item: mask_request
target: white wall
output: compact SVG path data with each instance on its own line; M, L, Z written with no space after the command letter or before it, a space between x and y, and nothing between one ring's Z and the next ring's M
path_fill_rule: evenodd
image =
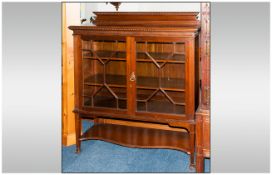
M144 11L148 11L175 12L199 12L200 10L200 3L122 3L120 6L118 11L122 12L125 11L133 11L135 12L139 11L140 12ZM116 11L114 6L110 4L102 3L81 3L81 10L82 8L81 14L81 18L85 18L89 20L91 16L94 16L93 11Z

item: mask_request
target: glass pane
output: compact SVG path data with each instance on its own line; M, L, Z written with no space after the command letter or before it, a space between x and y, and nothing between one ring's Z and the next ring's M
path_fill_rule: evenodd
M184 79L185 81L185 64L180 64L168 63L163 67L161 69L161 87L166 88L184 89L185 88L184 83L185 85Z
M150 112L169 113L180 114L184 114L185 112L185 94L184 92L172 91L166 91L158 89L157 90L153 90L139 89L138 87L137 92L137 111Z
M102 87L102 88L98 90L96 94L95 93L93 97L94 99L94 106L99 107L105 107L116 108L117 106L117 100L114 95L110 92L110 90L105 87Z
M137 62L136 65L136 71L137 79L136 83L138 87L144 86L145 87L155 87L155 88L159 86L159 81L158 77L159 75L159 71L157 67L152 63Z
M137 60L140 61L150 61L154 60L159 64L161 64L165 62L166 61L180 62L180 63L185 61L185 47L184 43L166 42L138 42L136 46L137 52Z
M83 102L84 106L89 107L101 107L106 108L125 109L127 108L126 85L126 47L124 41L112 40L90 40L86 41L82 41L83 74L84 85L83 96Z
M137 111L162 113L185 114L185 93L184 89L185 77L185 50L184 43L168 42L137 42L136 45L136 72L137 104Z
M106 65L106 82L107 84L120 85L126 85L126 62L124 61L109 61Z

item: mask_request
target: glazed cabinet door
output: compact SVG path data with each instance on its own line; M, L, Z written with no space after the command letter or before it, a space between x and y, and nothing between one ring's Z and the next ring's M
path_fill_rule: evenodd
M79 107L92 112L96 111L105 113L127 114L131 116L135 116L140 115L144 116L165 117L169 116L186 119L193 117L194 111L194 44L193 40L174 38L166 38L162 39L154 38L140 38L127 36L123 38L103 38L97 37L81 38L80 49L81 50L77 57L79 61L77 64L81 73L77 72L80 76L78 81Z
M125 38L123 39L115 39L101 38L94 38L82 40L82 77L83 83L82 102L83 108L87 109L105 111L110 110L123 111L127 111L127 63L126 42Z
M142 38L138 40L136 37L136 58L135 62L136 66L136 97L135 101L136 105L136 111L139 113L152 113L172 115L185 116L186 110L186 88L185 84L186 80L186 57L185 42L180 40L175 40L167 39L169 40L147 39Z

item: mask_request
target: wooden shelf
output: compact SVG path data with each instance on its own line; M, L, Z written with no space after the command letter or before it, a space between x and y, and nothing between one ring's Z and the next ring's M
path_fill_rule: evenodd
M166 100L154 100L147 103L137 101L137 111L140 112L153 112L158 113L173 114L181 114L179 115L185 114L185 104L179 105L175 105L171 103Z
M184 80L185 79L171 78L161 78L161 88L168 91L185 91ZM159 82L158 78L152 77L137 77L136 81L137 83L136 88L141 89L147 89L154 90L159 88ZM125 88L126 86L126 76L124 75L106 75L106 84L110 87L116 87ZM98 86L103 86L103 75L101 74L95 74L97 75L87 77L84 82L85 85Z
M99 59L103 60L118 61L126 61L126 58L116 58L114 57L110 58L106 58L102 57ZM83 59L100 60L98 59L100 58L88 56L84 56Z
M82 49L85 53L83 53L83 59L89 59L98 60L98 57L103 60L107 60L110 59L108 60L121 61L125 61L126 59L126 52L124 51L95 51L96 55L94 55L90 49ZM89 53L86 53L87 51Z
M107 83L107 84L109 87L118 88L126 88L126 85L122 85L110 84ZM95 83L89 82L91 83L88 82L86 83L84 83L84 85L95 86L102 86L105 84L101 83Z
M185 63L185 54L182 52L178 53L180 52L171 53L173 52L148 52L149 55L157 61L155 62L161 62L178 63ZM144 52L137 52L137 56L136 61L148 61L152 62L152 61L148 55Z
M118 95L118 100L127 100L127 98L125 97L121 97L123 96L119 97ZM88 95L82 95L83 97L92 98L94 96Z
M98 50L94 51L99 55L99 54L102 55L110 55L118 53L126 53L126 51L124 50L118 50L114 51L110 50ZM152 54L165 57L168 55L172 54L173 52L149 52L147 53ZM174 54L177 55L185 55L185 52L174 52ZM87 52L88 52L92 53L92 49L82 49L82 51ZM147 52L141 51L137 51L137 54L144 54Z
M147 148L165 148L178 150L186 152L190 155L189 134L186 132L170 131L157 129L145 128L126 126L110 124L96 124L80 136L80 140L101 140L121 145L130 147Z
M171 96L170 98L174 101L176 105L183 105L184 107L185 103L185 98L184 96L180 96L180 94L175 93L175 96ZM142 102L146 102L151 100L146 100L150 97L151 93L141 93L137 92L137 98L136 96L137 100L135 101ZM162 96L154 96L150 99L159 101L167 99L164 95ZM162 102L163 104L163 101Z
M174 63L181 64L185 64L185 61L181 61L169 60L161 60L155 59L157 63ZM138 59L135 61L140 62L145 62L152 63L154 62L150 59Z
M166 63L181 64L185 64L185 61L168 60L160 60L156 59L156 62L159 63ZM126 58L114 58L116 57L107 58L101 57L100 59L103 60L118 61L126 61ZM135 61L139 62L143 62L152 63L154 62L150 59L138 59ZM88 56L84 56L83 59L100 60L98 59L100 58Z
M110 96L96 96L93 103L94 103L94 107L100 107L111 108L120 110L121 109L126 109L127 107L127 103L125 98L118 98L118 103L115 98ZM92 107L92 97L86 96L84 96L84 106L88 107ZM117 107L118 105L118 109Z
M178 114L185 114L185 103L179 103L175 104L175 105L169 102L164 99L165 100L156 100L150 101L146 103L140 100L137 100L137 111L140 112L152 112L159 113ZM114 97L100 96L96 96L95 99L94 105L93 107L99 107L112 108L117 109L117 102L115 98ZM118 98L118 109L126 109L127 103L126 98ZM85 94L84 106L89 107L87 106L92 107L92 98L91 96L86 96Z
M185 79L171 78L161 78L161 88L165 90L174 91L185 91L184 80ZM159 78L155 77L137 77L136 82L136 88L143 89L158 89L159 87Z
M106 75L106 84L110 87L116 87L125 88L126 86L126 76L122 75L108 75L110 74ZM103 86L103 74L95 74L97 75L87 77L84 81L85 86L86 85L99 86Z

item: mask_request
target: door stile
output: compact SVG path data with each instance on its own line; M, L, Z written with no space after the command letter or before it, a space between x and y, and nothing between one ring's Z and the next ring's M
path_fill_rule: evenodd
M128 114L133 115L135 114L136 108L136 68L136 51L135 38L133 37L127 37L126 40L127 63L127 106Z

